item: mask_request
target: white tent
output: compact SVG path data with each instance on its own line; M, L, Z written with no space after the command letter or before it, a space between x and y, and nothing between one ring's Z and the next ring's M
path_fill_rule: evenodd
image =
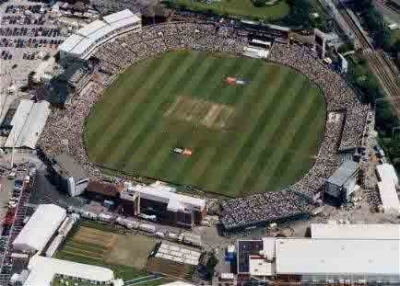
M56 274L61 275L88 280L91 282L109 283L110 285L114 277L113 271L107 268L79 263L62 260L35 255L35 256L30 259L28 267L29 275L23 285L26 286L50 286Z
M36 210L22 230L15 239L12 244L14 249L21 251L34 252L43 250L43 249L66 217L66 210L58 206L51 204L41 204Z

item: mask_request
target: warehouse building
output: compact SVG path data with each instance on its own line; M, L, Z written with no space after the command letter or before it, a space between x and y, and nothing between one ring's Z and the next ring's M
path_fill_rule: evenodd
M181 227L190 228L200 223L205 215L205 200L184 195L177 194L175 188L160 182L149 185L142 185L140 184L128 186L121 194L121 203L123 206L124 213L128 215L138 215L139 213L156 216L157 220L161 220Z
M26 148L35 149L38 140L43 130L46 123L47 119L50 114L49 104L47 101L35 102L31 100L22 99L12 119L10 124L12 128L4 145L4 147L9 148Z
M64 220L66 216L66 210L62 208L52 204L43 204L38 206L38 207L34 213L13 242L12 244L14 249L18 251L27 252L39 252L43 250L51 238Z
M326 182L325 185L324 194L326 199L331 200L335 203L339 205L350 201L356 184L357 178L359 171L359 166L356 162L350 161L345 161L334 173Z
M52 167L53 178L55 182L58 187L67 192L71 197L77 196L83 193L87 187L89 183L89 178L86 172L71 156L66 153L63 153L53 158Z
M28 276L23 284L25 286L47 286L54 285L53 280L58 277L63 278L72 278L79 279L81 283L91 285L122 285L120 284L114 284L114 275L113 271L107 268L57 259L35 255L35 256L30 259L28 267L29 272Z
M141 31L141 18L127 9L122 11L106 16L101 20L96 20L80 29L64 41L59 47L60 59L72 58L88 59L95 49L104 43L117 36L130 31Z

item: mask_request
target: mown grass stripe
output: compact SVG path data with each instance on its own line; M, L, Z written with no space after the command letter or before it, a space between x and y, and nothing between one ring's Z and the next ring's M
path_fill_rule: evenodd
M125 94L126 101L124 99L123 105L119 105L119 110L118 115L114 118L109 118L107 114L104 114L101 118L106 121L111 120L110 124L103 130L103 134L107 134L107 136L103 136L102 140L98 140L92 147L91 152L93 156L101 156L95 160L102 161L102 156L108 152L115 146L115 142L113 140L119 139L123 134L120 129L121 125L124 125L139 102L143 100L148 100L145 90L153 86L157 86L157 82L164 79L165 80L170 68L174 65L177 54L170 57L167 57L166 60L161 62L159 66L147 80L143 81L141 86L135 90L134 96L131 94Z
M187 160L182 160L179 164L175 164L173 174L169 176L175 181L179 181L186 182L185 177L183 174L187 172L197 160L203 160L200 156L192 156L185 159ZM185 132L186 138L190 138L188 147L193 150L197 154L201 154L202 148L198 147L200 142L202 141L203 130L207 128L203 126L199 126L192 132ZM228 99L232 94L231 90L223 89L219 95L219 99L225 102L224 99ZM254 65L250 61L244 65L240 65L242 73L248 73ZM229 68L228 71L230 73L234 73L239 67L239 63L237 60L236 63ZM214 130L210 130L209 133L215 133L215 140L219 141L218 138L218 133L222 131ZM165 168L171 165L169 160L165 160L164 164L161 164L162 168ZM238 100L243 100L243 98L235 97L237 101ZM180 142L184 142L187 141L182 139L184 138L180 138ZM217 74L221 75L223 73L219 72ZM219 80L224 80L221 76ZM224 68L220 70L225 70Z
M254 123L246 136L243 136L242 140L237 145L237 149L230 150L228 158L230 158L229 162L225 163L219 170L209 176L219 181L219 187L229 189L231 182L237 174L238 169L247 159L248 154L250 153L254 145L259 139L258 137L262 131L273 118L273 116L280 116L279 111L279 107L285 100L290 93L288 92L298 78L297 79L291 71L284 76L280 76L281 81L273 81L276 86L275 88L268 97L264 97L262 101L258 102L257 109L253 110L251 114L249 115Z
M171 158L165 150L163 159L155 155L155 159L161 163L158 165L168 171L168 177L173 181L177 181L180 173L184 170L186 170L186 163L192 162L195 158L189 157L184 158L178 163L173 164L167 159ZM178 146L182 142L183 146L191 149L198 154L201 148L196 148L201 140L202 135L200 132L196 132L196 130L199 131L206 127L199 126L192 132L193 128L185 128L177 140ZM217 74L221 74L221 71L226 70L229 72L235 72L239 67L239 62L236 61L235 64L231 65L227 67L223 64L215 68L218 70ZM220 99L225 98L232 93L226 89L219 94ZM252 67L249 64L241 67L243 71ZM223 78L219 77L217 80L223 81ZM211 131L211 133L216 132L218 131ZM223 61L226 62L233 62L231 61Z
M195 152L190 159L185 162L182 167L179 171L177 175L176 180L182 182L190 184L192 182L192 178L187 174L187 170L193 169L198 162L203 159L203 152ZM227 88L222 91L221 101L222 99L224 102L229 101L230 104L234 106L236 113L237 108L245 102L247 98L237 96L240 91L237 89L232 90ZM259 72L260 68L260 64L255 61L248 61L242 67L241 71L243 75L250 78L254 77ZM199 134L197 144L193 148L195 151L197 146L202 146L201 141L208 140ZM211 136L216 139L220 145L221 140L218 136ZM216 148L212 146L205 145L207 149ZM233 99L228 100L227 96ZM226 132L225 130L221 132ZM272 73L272 69L270 72Z
M148 60L135 67L135 70L140 70L142 77L136 77L132 79L128 76L130 75L130 68L124 73L120 75L101 97L102 104L95 105L91 111L88 119L107 115L107 119L115 119L120 111L120 105L124 106L130 98L125 96L124 88L127 88L129 78L129 88L137 88L137 86L143 84L143 79L149 79L149 73L152 73L155 67L159 65L158 61L154 60ZM86 126L85 134L89 141L88 144L92 144L102 136L105 129L111 122L108 120L103 120L100 125L98 121L86 120L89 125L92 121L93 122L92 126Z
M207 179L210 175L225 166L230 165L232 159L232 155L229 156L225 155L229 153L231 154L239 148L242 143L247 137L240 133L235 135L235 141L228 137L224 143L220 145L218 149L209 160L209 161L202 171L197 173L194 179L195 184L209 188L214 186L214 183L210 183ZM237 118L241 118L250 112L251 108L246 108L246 106L253 106L252 102L258 102L265 94L260 90L266 88L275 88L279 86L279 83L282 78L278 78L284 73L285 75L288 70L279 70L279 73L273 74L271 76L276 76L278 82L270 81L271 85L266 87L257 83L271 74L266 74L264 69L259 68L257 75L251 80L255 82L247 88L245 92L246 96L243 96L243 101L234 107L238 110ZM224 190L223 192L231 193L234 190ZM272 100L271 96L268 100Z
M158 107L153 108L154 113L147 114L147 121L143 120L143 116L148 113L148 109L143 107L145 104L147 108L147 103L143 101L142 105L137 107L137 110L133 110L125 126L121 127L120 132L122 134L132 134L125 141L121 142L111 158L117 162L119 168L123 168L131 163L132 156L136 157L135 161L139 162L139 155L143 153L136 150L144 145L145 140L150 141L149 137L152 133L154 137L156 133L163 131L164 125L159 121L153 121L151 115L155 118L161 116L159 107L165 104L167 94L164 94L164 96L160 96L157 101ZM159 86L151 88L148 92L150 94L155 94L161 88L167 85L171 78L165 78Z
M301 98L296 97L298 91L308 91L307 82L298 77L299 81L294 81L290 89L285 92L289 95L281 100L281 104L276 108L279 108L274 114L267 119L269 123L265 123L263 131L259 132L258 138L255 142L242 165L236 172L237 174L231 180L231 186L236 186L240 189L243 190L253 183L248 181L252 178L251 176L254 167L259 160L268 160L268 158L263 158L263 152L270 141L282 142L279 134L282 129L287 130L293 119L293 114L297 114L298 109L301 107ZM263 125L263 120L261 117L260 121ZM255 192L259 190L251 190ZM276 153L275 149L274 153Z
M299 97L297 97L293 102L291 109L287 112L286 116L280 123L276 125L268 140L262 141L265 143L263 151L259 154L259 158L255 162L251 170L249 173L245 183L243 185L247 187L245 189L243 186L241 194L249 193L254 192L261 192L267 189L257 190L253 190L253 182L256 182L258 180L262 180L260 174L263 170L266 164L273 153L283 151L294 156L295 155L305 161L309 160L311 154L298 154L303 151L292 148L286 148L282 146L282 136L287 132L287 126L290 126L290 122L293 117L293 114L297 114L298 108L302 105L299 101ZM307 93L309 89L307 84L304 84L302 90L299 91ZM270 184L268 191L273 191L274 185ZM311 135L310 138L315 139ZM298 165L301 169L301 163L300 166Z
M106 146L102 155L99 159L103 161L110 157L116 156L117 153L122 153L127 150L124 147L128 145L130 141L123 145L119 139L122 137L127 137L126 135L130 128L135 125L135 116L140 120L140 125L136 125L135 132L135 137L147 128L149 128L150 121L154 119L154 115L157 111L157 107L163 102L163 98L167 95L160 93L155 93L159 96L154 96L149 103L148 89L157 89L169 84L171 79L167 75L169 72L168 68L162 69L165 65L161 64L161 68L156 69L151 79L152 84L141 86L140 90L137 93L146 105L146 109L139 107L141 106L139 102L132 101L132 106L125 107L125 112L123 112L123 118L117 121L119 123L115 128L115 133L109 135L111 138ZM179 70L187 68L187 64L196 59L189 56L189 61L180 61L182 65L178 65ZM177 56L174 56L169 66L177 67ZM132 97L132 94L127 94L126 97ZM112 143L114 142L119 142L118 145ZM157 72L161 70L163 71L161 73Z
M290 147L295 137L297 129L299 129L302 124L308 124L303 120L309 116L316 116L309 113L313 101L313 97L309 96L303 104L301 109L296 113L296 117L292 120L287 129L281 141L282 143L282 149L277 151L273 153L269 161L270 163L268 169L265 167L263 172L261 172L260 176L266 175L266 179L264 182L262 179L258 180L258 183L252 188L257 190L262 189L262 185L268 185L273 182L275 176L283 176L282 170L287 162L287 160L281 161L285 154L284 150Z
M278 185L282 184L281 182L297 181L298 177L299 169L300 171L302 166L298 163L303 162L302 165L309 161L309 169L315 160L314 156L308 156L309 160L307 161L305 158L301 157L303 153L307 153L309 147L311 143L310 138L315 138L315 130L308 127L313 126L319 130L324 127L320 125L321 117L324 117L324 110L316 109L317 106L319 106L318 99L314 97L313 103L306 115L299 128L297 128L294 138L291 145L288 149L293 149L297 151L294 155L289 152L286 152L285 157L281 162L277 169L282 170L279 177L277 176L273 177L271 184L274 185Z
M163 143L163 140L159 140L159 138L162 134L162 132L156 132L165 126L161 123L160 123L157 130L154 128L153 119L161 106L167 101L171 92L175 87L177 85L183 84L183 75L197 66L197 60L200 55L196 57L189 57L188 60L181 61L181 65L178 65L175 73L160 88L161 95L159 100L154 105L154 101L151 102L153 106L146 105L147 109L147 113L144 115L148 118L145 120L142 116L139 123L141 125L137 127L139 134L126 150L128 151L134 148L138 148L134 151L135 161L140 162L149 159L145 158L148 151L154 145L158 145ZM133 165L131 160L127 160L123 167L129 168ZM129 154L125 153L125 157L129 157ZM148 135L152 133L152 137ZM143 133L140 133L141 129Z

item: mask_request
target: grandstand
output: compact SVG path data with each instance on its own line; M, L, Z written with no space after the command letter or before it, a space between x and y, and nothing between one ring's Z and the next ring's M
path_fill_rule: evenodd
M118 35L131 31L140 31L141 27L141 18L127 9L104 17L103 20L96 20L85 26L72 35L58 47L61 59L69 58L70 57L74 58L87 59L93 52L96 48Z
M341 76L326 66L311 49L305 46L281 44L274 40L268 59L270 62L290 67L302 72L312 81L318 85L324 93L327 112L327 118L324 137L314 164L307 174L296 183L283 191L275 193L267 193L223 202L222 222L227 229L237 229L256 226L270 221L295 218L299 215L307 215L314 203L321 199L321 193L324 183L340 165L340 152L348 152L361 146L369 107L361 104L354 93ZM69 107L63 110L56 110L51 114L40 142L41 147L47 155L54 155L64 152L69 152L88 171L92 178L98 179L102 176L98 168L89 161L82 140L82 132L85 118L89 115L91 108L99 99L103 91L115 80L116 76L134 63L172 50L199 49L215 52L228 52L235 55L241 54L249 39L243 35L244 29L227 27L223 36L213 23L197 23L173 22L145 27L139 32L129 32L110 41L105 39L102 45L95 51L94 56L100 60L100 69ZM287 35L289 31L280 31L278 37Z

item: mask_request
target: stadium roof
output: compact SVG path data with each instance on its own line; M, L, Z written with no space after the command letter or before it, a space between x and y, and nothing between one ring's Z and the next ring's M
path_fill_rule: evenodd
M138 16L132 13L129 9L125 9L116 13L111 14L104 17L103 18L103 19L106 23L111 24L118 21L128 18L133 18L136 20L140 20Z
M100 20L95 20L77 31L76 33L84 37L88 37L90 35L94 33L102 28L108 24Z
M399 182L394 166L390 164L384 163L386 164L377 165L376 170L381 181L388 181L393 182L396 186Z
M382 239L395 239L400 240L400 224L345 224L329 223L327 224L311 224L311 237L317 239L373 239L377 240Z
M68 52L72 51L74 48L80 44L83 38L82 36L75 34L73 34L65 40L59 47L59 51L60 50Z
M50 113L49 102L45 101L37 103L32 102L34 101L23 99L20 103L12 121L11 120L12 129L8 137L4 146L9 148L13 147L26 147L34 149L46 123L48 117Z
M56 274L68 276L93 281L108 282L114 279L114 273L109 269L102 267L62 260L35 255L35 256L30 259L28 269L30 272L27 279L23 285L26 286L50 286Z
M399 240L344 240L312 239L277 239L276 244L276 270L278 274L305 275L353 274L368 275L400 275L400 258L399 254L400 248Z
M96 20L87 25L80 29L74 34L68 38L60 45L59 50L60 51L71 54L76 56L80 56L89 50L91 46L100 42L104 37L121 28L141 21L140 17L134 14L130 10L126 9L125 10L106 16L101 20Z
M52 204L43 204L38 206L38 207L34 213L13 242L12 244L15 249L22 251L41 251L46 245L66 216L66 211L62 208Z
M66 177L73 177L75 182L76 183L77 183L82 180L86 180L88 176L86 172L71 156L66 153L62 153L54 158L55 163L52 167L63 176Z
M359 167L359 166L356 162L350 161L345 161L334 173L327 181L329 183L338 186L343 186L349 178L351 178L354 174L354 173L358 171Z

